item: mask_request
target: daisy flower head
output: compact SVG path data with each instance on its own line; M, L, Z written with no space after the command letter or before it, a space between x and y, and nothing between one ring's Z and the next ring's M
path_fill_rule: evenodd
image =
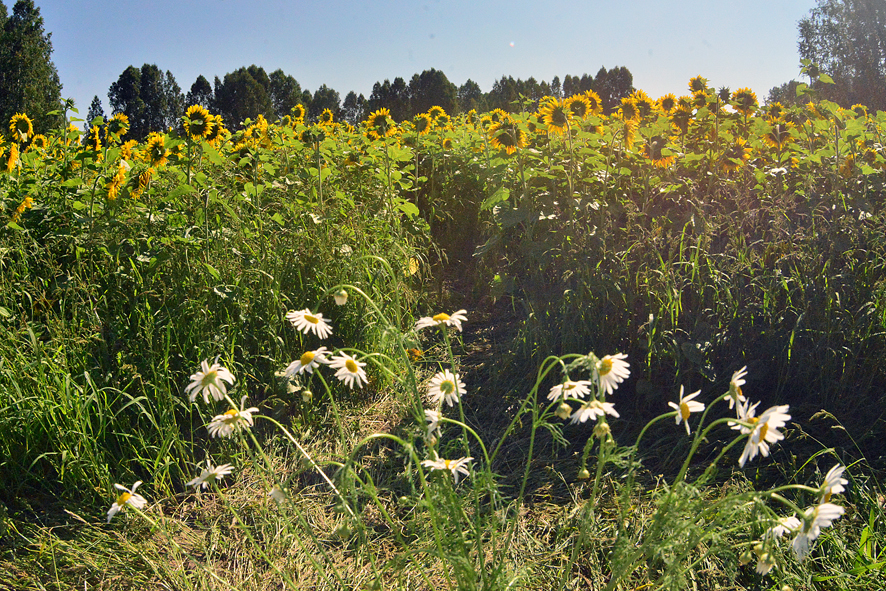
M563 383L552 387L546 399L553 401L559 398L566 399L571 397L581 399L589 394L592 382L587 380L575 381L568 380Z
M223 399L227 392L227 385L233 385L235 381L233 374L226 368L217 363L209 364L207 359L201 362L201 370L195 373L190 376L191 383L186 387L185 392L189 397L190 402L194 402L198 394L202 394L205 404L209 403L210 394L214 400L219 401Z
M684 386L681 385L678 403L668 402L668 405L676 410L676 424L678 425L684 421L687 435L692 434L688 422L688 418L692 412L702 412L705 408L705 404L693 400L700 394L700 390L697 391L684 397Z
M570 424L585 423L588 419L592 419L605 416L603 414L608 414L617 418L621 415L614 409L613 403L603 402L593 399L583 405L572 414Z
M459 375L453 373L448 369L438 373L430 380L428 388L428 393L434 403L440 405L444 400L449 406L453 406L455 402L459 401L461 395L465 393L465 385L461 380Z
M800 531L792 542L792 546L797 559L802 561L809 552L810 544L813 541L819 536L822 528L829 527L832 522L844 514L844 508L840 506L830 503L823 503L805 510Z
M201 487L205 489L213 482L221 479L232 472L232 467L229 463L213 467L210 460L206 460L206 468L202 470L201 475L186 483L186 486Z
M598 382L600 390L607 395L612 394L619 384L630 375L629 364L625 361L627 354L620 354L614 355L607 355L602 358L597 360L593 369L593 377Z
M423 460L422 465L433 470L449 470L453 476L455 484L457 484L461 473L466 476L470 475L468 464L474 459L471 457L464 457L454 460L448 460L437 457L435 460Z
M241 409L232 408L223 414L215 416L209 424L207 428L211 437L217 437L222 438L231 436L236 431L243 428L254 426L254 420L251 414L259 412L256 407L245 409L245 402L247 397L244 395L241 400Z
M114 486L117 490L121 491L107 513L107 521L109 524L113 517L128 504L137 509L142 509L147 503L146 499L134 491L142 484L142 481L138 481L133 484L131 490L115 482Z
M431 439L435 432L438 439L441 435L441 429L439 425L439 422L443 415L439 411L433 410L424 410L425 419L428 423L427 428L427 438Z
M764 457L769 456L769 444L782 440L785 436L776 429L782 428L791 417L787 412L790 406L784 405L768 408L760 417L750 417L746 420L754 425L750 431L747 443L739 460L739 466L743 467L748 460L753 460L759 452Z
M329 362L326 356L329 352L326 347L321 347L315 350L305 352L299 359L292 362L284 371L284 375L288 378L293 378L294 376L303 372L313 373L314 369L321 364L328 364Z
M747 381L743 378L747 375L746 366L733 373L729 386L729 408L732 409L736 403L746 401L741 388Z
M313 333L321 339L325 339L332 334L332 328L328 320L324 319L322 313L313 313L308 309L297 311L291 311L287 312L286 317L296 329L305 334Z
M848 480L841 477L846 468L838 464L828 471L820 488L821 494L821 499L823 503L827 503L832 495L841 493L845 490L844 485L848 484Z
M757 402L752 405L747 401L740 403L736 406L737 418L739 421L752 423L756 421L755 415L757 406L761 403ZM739 431L743 434L749 434L753 429L736 421L727 421L731 429Z
M367 363L358 361L344 352L339 355L332 357L329 363L330 367L337 370L335 376L337 378L353 390L355 382L358 387L362 385L368 384L368 378L364 369Z
M429 327L438 326L454 326L460 333L462 330L462 322L466 322L466 310L462 309L450 315L445 313L440 313L431 317L424 317L419 319L415 324L414 329L419 330Z
M791 532L795 532L799 530L802 524L802 523L796 516L790 516L777 519L777 524L767 529L763 536L764 540L779 538L786 533Z

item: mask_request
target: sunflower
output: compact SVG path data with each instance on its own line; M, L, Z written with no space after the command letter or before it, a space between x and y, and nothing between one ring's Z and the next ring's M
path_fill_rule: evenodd
M117 198L122 187L125 181L127 169L127 165L121 163L118 167L116 173L105 187L107 192L107 197L109 201L113 201Z
M89 129L86 135L85 142L85 147L92 150L96 152L100 152L102 146L100 136L100 129L98 126L94 126Z
M511 116L507 112L499 108L496 108L489 112L487 116L491 123L495 123L499 122L502 118Z
M428 110L427 114L431 119L436 121L439 117L447 115L445 111L442 107L438 106L433 106Z
M566 132L569 127L569 124L572 118L572 111L566 106L565 101L551 98L540 108L539 113L546 126L549 133L562 134Z
M699 75L689 80L689 88L690 92L694 94L700 92L704 92L707 88L707 84L708 80Z
M591 90L587 90L584 95L587 100L590 107L590 111L589 111L591 115L598 115L602 114L603 110L603 106L602 101L600 97L595 91Z
M122 113L117 113L109 121L105 129L105 136L107 140L112 140L115 142L119 142L123 135L129 132L130 126L128 116Z
M708 104L708 94L704 91L700 91L693 93L691 99L693 106L699 109L706 107Z
M33 198L28 194L24 199L19 205L16 209L12 217L12 223L18 223L21 219L23 213L33 207Z
M745 165L750 156L751 148L747 146L747 141L743 138L736 138L733 142L724 149L721 160L721 168L727 172L732 172Z
M691 106L678 105L670 115L671 123L678 128L681 134L684 135L688 132L688 128L693 116L693 111Z
M386 108L381 108L370 114L366 121L366 126L369 134L376 138L388 137L394 135L395 131L393 128L393 121L390 117L390 111ZM431 111L435 110L432 107ZM430 110L428 114L430 115Z
M659 136L655 136L647 139L643 146L643 153L646 158L650 160L654 167L667 168L674 160L674 156L670 153L666 154L662 151L667 149L667 138Z
M449 115L444 113L434 118L434 125L439 129L448 129L451 125L451 119Z
M867 117L868 113L867 106L860 104L855 104L849 109L854 113L856 117L863 118Z
M206 138L210 134L215 123L214 117L201 105L192 105L187 110L183 122L185 132L191 139L199 141Z
M515 153L518 148L522 148L526 146L528 142L526 134L518 125L518 123L509 117L492 125L489 129L490 144L494 147L503 150L510 155Z
M128 160L132 159L133 154L133 150L138 144L137 140L132 139L124 143L121 147L121 153L120 157L124 160Z
M28 150L32 148L45 152L48 147L48 140L43 134L39 134L32 137Z
M16 165L20 165L19 162L19 152L17 144L13 143L10 147L10 151L9 156L7 163L6 170L7 173L12 173Z
M639 107L633 98L629 97L621 98L621 105L618 112L619 117L626 122L638 122L642 116Z
M656 104L666 115L670 115L673 110L677 107L677 100L674 94L669 93L657 99Z
M155 132L149 136L145 147L144 154L145 159L151 167L157 168L166 165L168 161L169 152L165 146L165 141L163 136Z
M779 119L782 115L784 111L784 108L782 104L778 102L774 102L766 105L765 112L766 116L773 120Z
M419 114L415 116L412 122L415 130L419 135L425 135L429 133L432 127L433 123L431 117L427 114Z
M301 104L296 104L291 108L290 112L293 119L296 123L303 122L306 114L305 107Z
M226 131L223 127L222 122L222 115L210 115L213 123L211 128L205 137L205 141L213 146L217 146Z
M771 147L781 151L793 139L790 132L794 125L789 122L776 122L771 125L769 132L765 133L762 138L765 143Z
M31 120L23 113L17 113L11 118L9 128L11 133L16 139L18 141L26 142L29 138L33 136L33 126Z
M451 150L453 147L453 142L451 138L445 138L442 142L442 148L445 150Z
M472 109L466 113L465 118L466 123L473 125L475 125L479 122L479 118L477 113L475 109Z
M328 109L324 109L320 116L319 123L323 125L328 125L333 123L334 116L332 110Z
M644 91L637 88L629 97L633 102L636 107L639 114L639 118L646 118L651 114L654 108L655 104L651 99Z
M155 169L150 167L138 175L135 187L131 190L130 195L132 199L138 199L144 191L148 188L151 178L155 171Z
M733 106L746 117L755 111L758 104L756 94L749 88L741 88L732 93L731 97Z
M574 95L564 101L565 106L571 111L572 116L579 119L583 119L590 113L591 109L590 102L586 96L582 94L580 95Z

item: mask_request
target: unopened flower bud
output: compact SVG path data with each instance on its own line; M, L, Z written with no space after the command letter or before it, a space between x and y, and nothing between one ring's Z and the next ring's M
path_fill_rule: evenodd
M556 416L563 420L567 419L571 416L572 412L572 407L568 403L562 402L559 406L555 412Z
M308 389L304 389L301 394L303 403L307 404L311 402L313 397L313 396L312 392Z
M339 289L334 295L334 299L337 306L343 306L347 303L348 299L348 292L344 289Z
M749 550L745 550L740 554L739 559L740 566L744 566L752 562L754 558L754 554Z
M590 474L588 470L586 468L582 468L578 473L577 475L577 479L582 480L586 480L590 478Z
M607 422L598 422L593 431L593 435L599 439L603 439L611 434L611 430Z

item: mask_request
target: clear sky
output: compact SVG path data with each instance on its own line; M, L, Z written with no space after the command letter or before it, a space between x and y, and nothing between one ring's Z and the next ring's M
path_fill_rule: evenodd
M242 66L259 65L269 73L280 68L313 93L322 83L338 91L343 99L350 90L369 96L374 83L401 76L408 82L412 75L431 68L441 69L456 86L472 78L485 92L503 75L549 81L555 76L594 74L602 67L626 66L633 74L634 85L655 98L667 93L686 94L689 78L702 74L714 87L751 87L763 101L771 88L798 77L797 24L816 4L815 0L751 0L725 2L714 0L535 1L517 0L328 0L322 1L242 0L36 0L54 48L53 57L63 85L62 96L74 98L84 117L94 94L100 97L108 114L108 88L129 65L153 64L172 73L185 93L201 73L210 81ZM10 10L15 0L4 0Z

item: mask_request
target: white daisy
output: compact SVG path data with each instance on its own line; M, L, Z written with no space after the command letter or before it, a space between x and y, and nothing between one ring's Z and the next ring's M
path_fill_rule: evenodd
M223 414L214 417L207 427L211 437L230 437L236 430L247 427L252 427L254 423L252 413L257 413L258 409L255 406L248 409L244 409L246 397L245 394L241 400L241 409L232 408Z
M368 384L368 378L363 368L367 363L361 362L342 352L340 355L332 357L329 363L330 367L337 370L335 376L337 378L350 388L354 388L355 381L358 388L362 385Z
M764 539L772 539L779 538L784 534L790 532L792 533L798 531L802 523L797 517L793 516L783 517L778 519L776 525L767 529L763 536Z
M584 423L589 419L601 417L606 413L617 418L621 415L614 409L613 403L604 402L600 402L593 398L573 413L570 424Z
M588 380L574 381L568 380L563 383L552 387L546 399L553 401L561 397L564 399L571 397L581 399L588 395L593 382Z
M326 356L329 352L326 347L321 347L315 350L306 352L298 359L289 364L284 371L284 375L288 378L292 378L296 375L305 371L313 374L313 370L321 364L329 364Z
M471 457L465 457L454 460L446 460L438 457L434 460L426 460L422 461L422 465L433 470L449 470L453 475L455 484L457 484L459 479L459 473L468 476L470 473L467 465L474 459Z
M743 378L747 375L746 366L733 373L729 386L728 398L729 400L729 408L732 409L736 403L746 401L741 388L747 381Z
M438 373L429 381L428 393L434 403L440 405L444 400L449 406L453 406L465 392L465 385L461 380L459 375L453 373L448 369Z
M436 326L453 326L461 333L462 327L461 323L466 321L466 310L462 309L452 314L451 316L445 313L441 313L433 316L420 318L415 324L414 329L419 330L429 327Z
M189 397L190 402L194 402L198 394L202 394L206 404L208 404L210 394L216 402L222 400L227 392L226 381L228 385L233 385L235 381L233 374L226 368L216 363L209 365L208 360L201 361L201 370L195 373L190 376L191 383L185 388L185 392Z
M425 418L428 423L427 428L427 438L431 438L436 431L436 437L441 437L441 429L439 425L439 422L443 415L439 411L433 410L424 410Z
M668 405L676 410L676 424L678 425L682 422L684 422L687 434L690 436L691 432L688 420L691 412L702 412L705 408L705 404L692 400L700 394L700 390L684 397L684 386L681 385L678 403L668 402Z
M822 528L830 526L832 522L844 514L844 508L835 504L827 503L823 503L805 510L799 534L793 539L792 546L795 554L799 560L803 560L809 551L810 543L818 537Z
M739 466L743 467L748 460L753 460L759 452L764 457L769 456L769 444L782 440L785 436L776 429L782 428L791 417L787 413L789 405L780 405L768 409L759 417L748 417L746 421L754 425L750 431L747 443L739 460Z
M213 467L209 459L206 462L207 468L203 469L198 477L186 483L186 486L202 487L204 489L208 487L210 483L221 479L232 472L232 466L229 464L223 464L219 466Z
M751 405L747 400L743 403L739 403L736 407L737 417L741 422L751 422L755 421L755 412L760 403L759 401ZM739 431L743 434L749 434L753 429L738 422L734 421L727 421L731 429Z
M147 503L146 499L134 491L142 484L142 481L138 481L133 484L131 490L119 484L114 484L115 488L121 491L107 513L107 520L109 524L113 517L128 504L137 509L142 509Z
M332 334L332 328L328 320L324 319L322 313L313 313L308 309L297 311L291 311L287 312L286 317L292 324L295 328L305 334L313 333L321 339L325 339Z
M613 356L607 355L597 361L594 367L593 376L599 385L600 391L605 392L606 395L610 395L618 386L625 379L630 375L629 364L625 361L627 354L618 354Z
M841 477L846 468L838 464L831 468L826 475L820 488L821 494L821 501L827 503L833 494L837 494L841 493L845 490L843 485L848 484L848 480Z

